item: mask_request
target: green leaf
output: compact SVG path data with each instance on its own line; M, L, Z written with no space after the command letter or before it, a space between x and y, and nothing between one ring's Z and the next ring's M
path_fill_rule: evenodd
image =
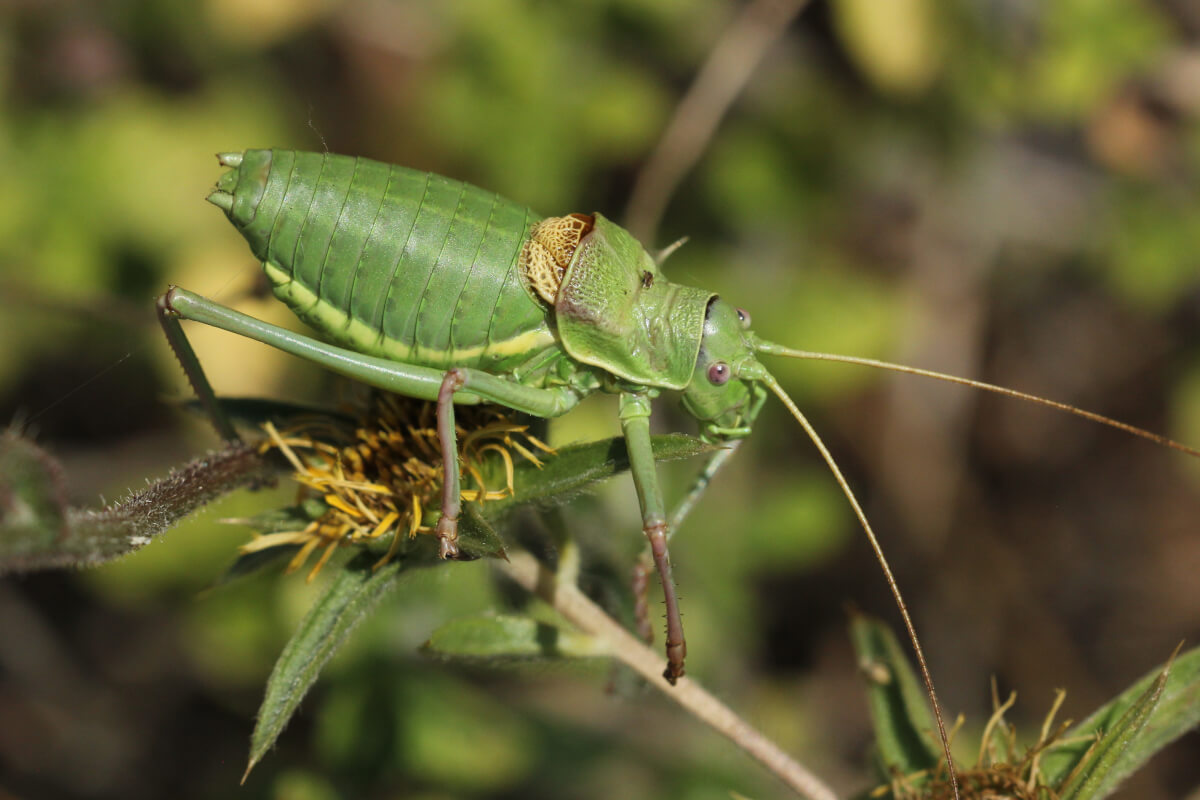
M1109 780L1113 770L1129 747L1142 731L1159 700L1169 673L1165 668L1158 677L1124 714L1112 728L1106 731L1093 748L1089 750L1072 772L1068 781L1061 791L1062 800L1092 800L1106 795L1105 787L1113 788L1116 779Z
M11 558L53 547L55 541L64 537L67 532L65 490L61 468L51 456L15 431L9 430L0 435L0 555Z
M1050 786L1058 786L1071 779L1062 797L1099 798L1108 795L1128 776L1166 745L1200 723L1200 648L1194 648L1148 674L1063 736L1066 743L1047 750L1042 759L1043 780Z
M867 683L869 704L874 725L875 741L884 775L907 774L934 768L942 762L942 755L935 743L935 724L926 699L925 689L914 673L903 650L890 629L879 620L857 613L851 621L851 636L857 655L860 673Z
M473 502L463 503L463 511L459 521L459 546L462 551L473 558L505 558L505 549L503 541L492 526L483 515L485 507ZM492 506L491 501L486 506Z
M468 617L452 620L435 631L424 647L428 652L441 656L472 660L523 659L604 656L608 649L600 642L592 637L525 616L505 615Z
M270 510L242 518L228 518L221 521L228 524L245 525L262 534L304 530L311 522L320 518L329 510L329 506L321 499L309 498L299 504Z
M327 424L331 421L343 424L352 430L354 423L354 416L325 408L292 403L286 401L254 397L216 397L217 403L231 421L238 425L257 430L266 422L270 422L280 428L305 419L319 420ZM199 400L191 399L183 402L183 406L190 412L207 418L207 411Z
M243 553L219 576L211 583L210 588L221 586L243 577L250 575L279 563L295 554L299 549L300 545L288 544Z
M315 681L321 669L384 595L393 588L404 571L416 565L414 559L398 558L377 569L378 554L363 552L343 566L305 616L278 659L268 681L251 742L247 774L272 746L298 707L303 697Z
M312 521L321 517L330 508L320 499L310 498L297 505L266 511L249 517L225 519L221 522L247 526L262 534L304 530ZM284 544L273 547L242 553L212 584L210 588L214 588L269 567L294 554L300 547L295 544Z
M555 456L547 458L541 469L528 462L518 463L515 468L514 481L517 491L514 497L486 502L482 512L490 519L516 505L527 503L557 503L592 484L628 470L629 464L624 440L621 436L614 438L560 448ZM712 451L716 447L691 436L675 433L651 437L656 460L663 461L684 459Z

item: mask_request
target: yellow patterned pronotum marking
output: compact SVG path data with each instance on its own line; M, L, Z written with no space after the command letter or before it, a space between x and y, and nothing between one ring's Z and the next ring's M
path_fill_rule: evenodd
M550 305L554 305L565 273L583 236L590 232L594 224L594 217L575 213L566 216L546 218L532 228L519 256L519 269L531 288Z

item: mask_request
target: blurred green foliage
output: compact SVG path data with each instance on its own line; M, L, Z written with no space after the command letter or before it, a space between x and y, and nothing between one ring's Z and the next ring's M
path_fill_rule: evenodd
M903 0L882 11L870 0L815 0L767 56L673 200L654 246L692 237L665 267L675 281L712 288L752 312L756 331L781 343L967 371L1198 441L1200 160L1199 14L1177 0ZM288 315L256 292L255 266L236 233L202 198L220 173L212 153L264 145L347 152L442 172L501 192L546 213L599 210L619 219L639 170L699 66L742 5L714 0L365 0L64 0L0 5L0 415L28 421L65 465L77 504L122 491L211 445L210 433L165 414L161 397L186 393L153 319L153 298L171 281L281 323ZM1063 421L1006 409L975 429L972 401L937 390L908 400L868 371L795 362L776 366L780 379L828 437L893 554L951 708L969 704L989 671L1033 692L1066 682L1082 712L1098 705L1196 624L1194 478L1163 454ZM0 608L27 610L31 621L12 635L39 668L22 672L8 648L0 656L0 791L34 797L211 797L234 791L265 673L313 597L299 578L252 578L206 591L242 534L215 521L281 505L287 498L243 495L124 562L82 575L33 577L3 586ZM778 796L778 788L745 759L618 678L620 701L572 673L450 671L416 654L442 620L503 606L482 565L465 563L410 582L359 632L245 790L246 797L675 797ZM694 673L840 787L860 788L865 709L844 687L854 666L841 626L848 597L884 613L888 600L846 508L791 420L769 407L758 430L673 544ZM220 393L328 399L340 391L314 370L250 343L195 331L196 344ZM584 579L618 583L641 546L631 486L620 480L578 501L566 519L587 544ZM601 399L551 427L556 443L611 434L613 412ZM1199 780L1193 751L1138 787L1139 797L1174 797ZM662 430L690 430L672 403L662 404ZM667 476L676 495L691 476L686 465Z
M957 789L951 786L924 688L893 632L870 616L854 615L850 629L870 703L875 732L874 753L880 778L892 791L865 795L903 800L922 798L1049 797L1077 800L1108 797L1163 746L1195 727L1200 715L1197 701L1200 649L1173 653L1166 661L1091 714L1079 726L1055 718L1066 691L1060 689L1036 737L1022 736L1004 718L1016 701L1016 692L1001 701L993 689L993 709L973 762L964 758L957 775Z

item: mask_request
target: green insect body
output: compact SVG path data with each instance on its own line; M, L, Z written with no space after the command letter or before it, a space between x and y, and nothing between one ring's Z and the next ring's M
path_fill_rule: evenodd
M280 150L253 150L222 157L232 169L223 175L209 200L222 207L261 261L277 297L326 339L356 352L428 367L470 366L495 374L520 375L529 386L573 379L580 389L596 389L596 374L575 367L587 364L637 384L680 390L690 381L710 293L657 280L658 266L626 231L598 215L586 218L589 236L576 238L558 257L566 263L550 302L533 287L523 255L541 221L531 210L461 181L361 158Z
M682 676L686 647L667 554L668 516L658 484L649 432L650 401L662 390L679 391L710 442L730 442L746 436L773 380L753 355L760 344L748 330L749 318L708 291L675 284L660 275L658 263L627 231L599 214L544 218L491 192L439 176L359 158L277 150L252 150L218 156L226 171L209 200L224 210L260 260L277 296L323 337L323 343L259 321L176 287L160 298L160 319L189 377L224 437L237 436L220 411L177 319L196 320L254 338L376 387L438 402L439 430L446 470L442 513L437 529L443 556L456 557L460 489L452 405L486 400L546 418L565 413L587 395L599 390L620 394L620 417L651 551L662 580L667 608L668 681ZM687 514L705 485L732 451L732 447L716 452L671 518L676 525Z

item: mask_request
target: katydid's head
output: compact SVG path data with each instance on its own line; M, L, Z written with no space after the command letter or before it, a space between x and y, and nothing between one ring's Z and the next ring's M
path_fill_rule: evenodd
M686 410L701 422L704 437L710 440L738 438L747 435L766 398L768 390L776 395L796 418L807 428L806 421L774 377L758 359L758 353L776 353L782 350L756 336L750 329L751 321L749 313L714 296L708 301L699 351L691 380L684 390L682 401Z
M691 381L684 390L682 401L686 410L703 424L708 438L730 438L747 432L760 403L762 392L755 384L765 372L755 355L748 313L723 301L717 296L708 301L699 351Z

